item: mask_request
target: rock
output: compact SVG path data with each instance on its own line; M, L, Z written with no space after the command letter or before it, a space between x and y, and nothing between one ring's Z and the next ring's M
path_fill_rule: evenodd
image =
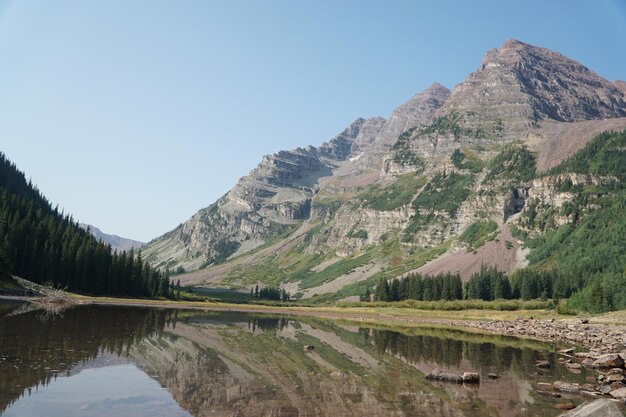
M500 378L500 375L496 373L489 373L488 376L489 379L496 379Z
M563 349L558 351L559 354L562 354L570 356L572 355L574 351L573 348L569 348L567 349Z
M561 394L551 391L547 391L537 390L536 393L538 395L546 397L555 398L561 398Z
M579 394L587 398L591 398L593 399L600 398L601 396L601 394L597 392L593 391L591 391L581 390Z
M542 382L538 382L537 385L537 389L542 390L553 390L554 388L552 384Z
M480 375L476 372L464 372L462 376L463 382L466 383L479 383L480 379Z
M582 367L581 364L577 363L567 363L563 364L569 369L580 369Z
M612 390L610 386L608 385L602 385L597 388L597 391L601 393L602 394L608 395Z
M560 417L624 417L615 402L607 399L598 399L590 403L584 403L572 410L559 416Z
M610 375L624 375L626 374L624 370L619 368L611 368L613 369L609 370L607 374Z
M620 374L608 374L604 380L605 383L610 384L617 382L622 383L626 382L626 378L624 375Z
M538 368L550 368L550 362L548 361L542 360L544 361L537 361L535 366Z
M592 363L592 366L598 368L624 368L624 360L619 354L615 353L609 353L611 354L606 354L599 357Z
M618 388L620 389L610 391L610 393L609 393L612 397L623 401L626 400L626 388Z
M582 385L581 384L580 389L582 391L595 391L595 386L591 384L587 383Z
M314 346L312 345L304 345L303 348L304 351L307 352L314 350Z
M429 373L426 377L427 379L434 380L449 382L459 383L463 383L463 377L460 375L448 373L448 372L442 369L435 369Z
M571 383L560 381L555 381L553 385L554 389L558 391L570 393L578 393L579 391L579 384L575 383Z
M583 318L585 319L582 319L580 320L582 324L587 324L589 323L589 319Z
M588 368L593 367L594 358L589 357L585 359L584 359L581 364L584 366Z
M610 387L611 387L612 390L617 390L626 387L626 386L624 383L620 382L613 382L607 385Z

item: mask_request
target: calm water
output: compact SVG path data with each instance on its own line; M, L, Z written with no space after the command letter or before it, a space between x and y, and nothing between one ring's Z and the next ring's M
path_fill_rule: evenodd
M560 413L554 404L573 400L545 398L537 395L534 388L537 381L552 382L557 379L585 383L586 373L574 374L559 364L551 346L517 339L492 336L479 337L456 331L420 329L408 334L386 330L366 328L319 319L133 308L84 306L68 309L57 317L15 304L0 304L0 416L11 416L253 416L554 416ZM481 375L481 385L459 385L427 381L423 376L437 366L453 372L478 371ZM553 367L539 373L534 364L539 359L551 361ZM493 381L487 378L488 372L498 372L502 378ZM304 352L303 345L314 345L314 351Z

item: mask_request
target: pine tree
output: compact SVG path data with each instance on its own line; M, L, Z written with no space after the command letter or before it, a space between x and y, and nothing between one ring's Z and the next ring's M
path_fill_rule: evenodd
M391 300L390 287L385 277L381 277L378 284L375 289L374 296L374 301L382 301L386 302Z

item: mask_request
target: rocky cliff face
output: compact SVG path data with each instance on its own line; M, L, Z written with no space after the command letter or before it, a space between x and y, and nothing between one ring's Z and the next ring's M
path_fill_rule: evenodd
M451 249L466 247L458 239L469 228L493 223L498 230L521 217L530 201L534 207L544 203L546 213L558 211L568 198L548 183L537 181L538 160L542 169L573 154L607 123L612 129L626 125L626 103L620 82L611 83L580 64L558 53L512 40L486 54L480 67L451 92L437 83L398 107L386 121L380 117L356 120L333 139L317 148L311 147L269 155L229 193L172 232L150 243L146 252L150 261L160 266L184 266L187 270L225 261L231 254L243 254L296 226L302 226L281 243L239 261L181 277L183 281L197 283L209 276L213 286L217 282L241 287L258 282L299 280L285 284L292 293L314 294L315 285L330 293L383 274L400 276ZM575 146L565 146L569 132L578 132ZM555 224L568 219L555 219Z
M361 172L369 170L380 170L384 157L397 140L399 135L409 129L427 125L432 119L435 113L448 99L450 92L446 87L437 83L435 83L425 90L417 94L394 110L391 115L371 142L366 144L362 142L357 143L354 150L355 158L353 170Z
M626 82L622 80L617 80L612 83L625 95L623 96L626 96Z
M234 188L212 205L198 212L190 219L174 230L148 244L144 251L145 258L158 267L196 269L225 260L236 253L244 253L262 244L266 239L277 236L310 217L311 200L318 190L318 183L321 178L331 176L336 169L353 154L353 149L371 143L383 124L384 118L365 119L359 118L334 138L317 148L311 146L264 156L259 165L237 183Z
M173 231L149 243L143 253L147 260L158 267L180 268L192 270L223 261L234 254L244 253L262 244L266 239L277 236L299 223L310 218L311 200L320 190L320 180L331 178L355 178L362 174L373 173L377 176L383 157L393 142L393 138L407 128L425 125L448 96L449 90L438 84L434 84L394 110L389 121L381 117L358 118L335 137L317 148L312 146L265 156L257 167L239 181L233 189L211 206L198 212L189 220Z

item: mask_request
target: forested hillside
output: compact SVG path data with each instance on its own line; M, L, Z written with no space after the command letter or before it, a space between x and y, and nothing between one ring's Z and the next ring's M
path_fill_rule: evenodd
M549 199L535 198L525 206L516 222L512 224L514 235L524 243L530 251L528 255L528 266L517 270L508 277L496 268L484 266L466 282L462 293L458 290L461 278L450 273L433 276L413 275L388 283L385 276L377 284L375 290L367 289L363 299L368 300L371 291L375 301L398 301L413 299L425 301L464 299L479 299L487 301L498 299L559 299L568 298L570 306L596 312L626 308L626 131L601 133L582 149L558 166L543 174L526 176L524 183L532 180L549 184L553 194L566 202L557 207ZM524 162L523 166L534 166L534 162Z
M166 295L169 290L169 277L153 269L141 259L141 253L127 252L113 252L110 245L100 242L88 232L80 228L70 215L60 213L57 208L52 208L50 204L16 166L0 152L0 275L14 274L37 283L50 283L56 286L83 293L98 294L144 296Z

